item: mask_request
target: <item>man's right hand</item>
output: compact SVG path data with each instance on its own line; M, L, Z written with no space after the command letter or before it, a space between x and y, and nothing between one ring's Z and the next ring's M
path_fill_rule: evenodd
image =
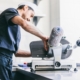
M43 40L45 50L47 51L48 49L48 41L49 37L45 36L43 36L42 42Z

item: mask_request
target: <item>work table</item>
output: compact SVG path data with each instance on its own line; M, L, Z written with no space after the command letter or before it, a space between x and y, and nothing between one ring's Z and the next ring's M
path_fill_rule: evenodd
M80 69L77 69L79 70L75 72L65 71L37 71L34 73L30 72L30 68L25 69L20 67L13 67L12 71L13 69L13 72L17 71L17 72L22 74L21 77L23 74L26 78L22 80L27 80L28 78L26 77L29 77L29 80L36 80L34 79L39 80L80 80ZM19 77L20 77L21 76L19 76Z
M52 80L44 76L34 73L30 72L30 68L25 69L20 67L16 67L16 68L13 67L12 71L14 71L12 72L16 74L13 74L13 80Z

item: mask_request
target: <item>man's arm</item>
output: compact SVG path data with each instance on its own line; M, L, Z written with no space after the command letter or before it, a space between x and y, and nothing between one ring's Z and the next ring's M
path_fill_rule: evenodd
M32 24L29 22L25 20L21 17L20 16L16 16L12 18L11 21L15 24L16 24L20 25L23 29L32 34L42 39L44 44L45 49L47 50L47 42L46 42L48 39L48 37L47 37L41 32L36 28L38 27L36 27Z
M19 50L15 53L16 58L17 57L31 57L31 53L29 51Z
M42 39L44 39L44 37L43 33L38 30L34 25L26 20L25 21L22 17L18 16L14 16L16 17L13 17L11 21L15 24L16 24L20 25L23 29L32 34L33 34L38 37Z

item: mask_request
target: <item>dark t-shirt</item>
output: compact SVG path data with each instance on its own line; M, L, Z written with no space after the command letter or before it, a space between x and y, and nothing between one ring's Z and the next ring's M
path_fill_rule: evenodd
M0 48L8 49L9 50L15 52L19 49L18 48L20 40L20 27L16 24L12 23L11 20L14 16L19 16L18 11L15 9L13 8L9 8L5 10L0 14Z

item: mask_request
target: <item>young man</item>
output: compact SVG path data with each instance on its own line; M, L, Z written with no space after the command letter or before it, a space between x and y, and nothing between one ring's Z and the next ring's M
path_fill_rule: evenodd
M36 5L32 3L28 2L29 3L20 4L17 9L11 8L9 8L3 11L0 15L0 80L11 80L12 68L12 56L14 52L16 56L26 56L26 57L30 56L30 53L28 52L22 51L18 51L19 44L20 40L20 27L21 27L26 31L42 39L42 40L44 44L45 49L47 50L47 46L46 42L48 39L48 37L47 37L42 33L33 25L30 22L31 18L33 18L35 14L39 13L38 12L38 8L37 5Z

